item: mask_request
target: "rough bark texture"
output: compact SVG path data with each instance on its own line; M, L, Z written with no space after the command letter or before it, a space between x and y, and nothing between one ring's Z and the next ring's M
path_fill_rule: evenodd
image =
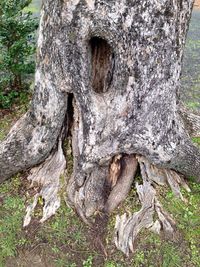
M145 155L154 163L172 168L184 173L198 175L200 166L199 151L192 145L179 120L177 109L181 63L184 44L193 2L192 0L178 1L167 0L163 1L108 1L61 1L57 1L45 1L42 8L41 21L38 45L38 65L36 73L36 87L31 109L11 131L7 139L1 144L0 161L0 175L2 180L16 172L41 162L49 153L54 145L64 120L67 108L67 93L73 93L75 98L78 111L77 142L76 146L78 161L77 172L81 172L80 177L85 177L84 173L89 173L93 164L108 164L112 156L123 153L137 153ZM107 77L109 73L99 75L105 75L103 85L108 87L106 93L100 92L96 93L92 85L94 81L94 67L93 60L100 61L104 56L108 58L101 65L110 65L112 79ZM94 59L95 50L101 55ZM84 178L77 178L81 185ZM91 43L92 38L96 38L96 42ZM114 63L109 63L109 56Z
M185 127L188 131L191 137L199 137L200 135L200 114L197 110L195 113L188 109L182 104L180 106L180 112L179 112L181 117L182 117Z
M105 209L108 213L117 205L111 201L120 202L126 195L132 183L137 164L135 154L144 156L148 161L161 168L173 169L183 174L198 176L200 172L200 150L192 144L179 112L179 96L181 65L185 40L192 8L193 0L142 0L129 1L125 0L45 0L42 9L38 45L38 63L35 79L35 90L30 110L17 123L11 130L8 136L0 145L0 182L17 172L34 166L43 162L56 148L63 126L67 137L72 136L72 142L74 162L73 172L68 185L68 200L76 209L85 222L97 211ZM167 179L173 189L173 183L170 179L175 180L175 191L180 181L167 171L168 178L164 178L158 175L157 180L163 182ZM115 192L119 192L120 185L124 188L120 200L116 200ZM152 174L156 167L151 167L147 173ZM164 173L159 168L156 173ZM140 164L141 172L144 165ZM144 167L148 169L147 162ZM64 169L60 168L60 174Z

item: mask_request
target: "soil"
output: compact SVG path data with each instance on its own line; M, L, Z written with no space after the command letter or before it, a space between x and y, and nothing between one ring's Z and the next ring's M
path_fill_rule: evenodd
M19 249L17 257L8 259L6 263L6 267L11 267L15 266L24 267L54 267L56 266L54 262L55 255L53 255L51 247L48 244L46 240L37 244L35 243L35 237L41 225L39 225L37 221L33 221L28 230L23 230L28 232L26 234L33 243L29 248L21 250ZM97 251L98 257L97 257L93 266L101 266L108 256L107 253L112 255L112 248L115 252L115 248L110 247L110 251L106 251L106 248L102 245L106 243L106 235L105 230L106 228L107 218L100 219L97 221L98 229L97 226L93 229L87 230L85 228L85 237L86 235L88 240L87 244L90 244L91 248L89 249ZM65 249L63 246L63 253L70 253L75 262L77 267L83 266L81 261L84 257L85 251L77 251L71 246L66 244ZM9 115L10 111L8 110L0 110L0 120L4 118ZM194 5L195 9L200 9L200 0L196 0ZM21 188L21 195L25 194L25 189L23 193L23 188ZM32 193L29 191L30 195ZM64 266L63 264L59 266ZM98 226L101 225L101 227Z

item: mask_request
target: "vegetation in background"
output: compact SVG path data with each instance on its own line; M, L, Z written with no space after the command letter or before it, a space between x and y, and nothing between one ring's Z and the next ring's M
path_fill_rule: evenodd
M181 98L189 108L196 110L200 110L200 56L199 58L200 50L200 30L199 26L200 16L200 9L196 9L194 8L190 22L189 29L186 42L185 51L183 59L183 63L181 89Z
M90 235L94 240L96 235L90 232L87 226L81 222L77 216L71 208L67 207L63 200L61 208L55 216L42 225L38 222L41 216L41 211L43 203L42 198L34 215L38 218L33 220L28 228L22 229L22 222L27 204L31 200L32 193L25 179L21 175L17 175L0 186L0 267L13 266L33 266L66 267L134 267L200 267L199 251L200 237L200 224L199 220L200 204L199 194L200 192L200 186L192 181L188 182L193 192L189 193L183 192L184 196L189 202L185 203L175 198L170 190L166 188L161 188L159 198L165 208L173 216L176 221L179 234L177 240L171 241L147 231L143 231L140 235L135 247L135 253L129 258L125 258L121 252L117 251L113 243L113 233L115 222L115 215L137 211L140 207L135 188L133 188L125 202L111 217L109 221L106 238L103 249L98 249L87 239ZM2 46L0 43L0 103L0 107L6 108L10 106L17 95L21 100L20 91L26 100L27 85L26 87L28 72L22 73L22 79L25 83L23 89L10 91L9 87L1 87L2 73L7 75L8 71L2 68ZM24 100L22 105L15 107L14 113L6 113L0 122L0 141L4 138L13 122L17 120L27 109L26 105L28 101ZM7 3L15 2L16 6L21 3L29 2L31 1L11 1L0 0L0 23L2 22L2 3ZM33 61L33 54L28 54L26 59L24 58L25 66L29 62ZM73 160L71 157L68 165L68 171L72 170ZM69 159L71 154L68 143L66 146L66 153ZM28 44L35 45L29 39L35 40L32 32L28 40ZM199 138L193 138L193 142L200 145ZM12 91L16 91L16 96L9 96ZM190 107L196 106L196 102L191 102ZM29 8L28 5L24 10L28 12ZM0 25L0 41L1 39L1 23ZM19 14L25 11L19 10ZM5 98L1 101L1 95ZM32 4L32 10L35 10Z
M35 72L35 63L34 56L36 48L35 39L35 31L38 26L38 19L33 17L31 11L24 11L24 7L28 7L32 0L1 0L0 5L0 108L9 108L16 98L25 98L29 89L30 81L30 76Z

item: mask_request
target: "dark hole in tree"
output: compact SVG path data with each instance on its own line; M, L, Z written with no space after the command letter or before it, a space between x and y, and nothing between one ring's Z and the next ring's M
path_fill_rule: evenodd
M65 155L67 158L67 171L69 176L71 176L73 171L74 162L73 151L72 138L73 140L73 134L74 120L75 122L74 116L76 104L75 98L73 93L69 93L68 95L67 104L67 110L65 119L66 127L66 132L64 137L65 137L63 144L63 151Z
M90 39L89 43L91 54L91 78L92 86L93 90L97 93L102 93L107 92L111 84L113 79L114 65L114 54L111 47L106 40L103 39L98 37L94 37Z
M67 135L70 139L72 136L72 129L74 121L74 95L71 93L69 93L68 96L67 111L67 116L68 130Z

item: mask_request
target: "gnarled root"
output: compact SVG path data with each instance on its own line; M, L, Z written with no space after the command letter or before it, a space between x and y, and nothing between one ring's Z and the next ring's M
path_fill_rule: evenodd
M171 170L164 169L160 169L150 164L148 160L145 157L141 156L137 156L138 161L140 165L141 173L143 178L152 182L154 182L157 184L162 185L169 184L175 196L180 197L183 201L184 199L180 190L180 185L184 187L189 193L190 191L190 189L182 177L178 175L175 171Z
M119 204L125 200L128 195L129 192L134 179L135 174L136 174L138 163L135 156L133 155L126 155L121 158L120 175L118 173L120 172L114 171L119 168L117 168L118 164L117 162L113 162L110 169L111 171L109 179L111 179L112 183L112 189L108 198L106 202L105 207L104 209L106 213L111 213ZM114 180L114 185L113 183Z
M158 200L156 195L156 191L152 184L156 183L162 185L168 183L172 189L175 195L183 200L184 199L180 191L180 186L178 185L183 185L186 190L191 191L187 185L184 181L178 174L171 170L165 170L159 169L149 163L147 159L141 156L137 156L138 161L140 166L143 182L142 186L136 183L136 187L139 198L142 205L141 209L137 212L130 216L123 214L120 218L118 215L116 219L115 232L115 238L114 240L117 247L119 249L129 257L129 253L134 251L134 241L136 240L137 236L142 229L146 228L159 234L160 234L161 228L167 236L173 238L175 231L175 222L167 212L165 212L162 206ZM154 214L157 214L158 219L154 222Z
M112 160L109 166L100 166L96 165L92 167L85 172L85 179L82 179L82 183L77 183L75 177L84 174L84 170L73 174L69 182L68 190L69 196L69 201L74 207L85 223L91 224L91 216L100 212L104 212L106 216L112 212L127 196L130 190L139 164L143 181L143 184L136 183L137 192L142 206L140 210L132 215L125 214L116 218L115 235L115 243L118 249L119 249L128 256L130 252L134 252L134 243L140 231L144 228L146 228L158 234L162 231L169 237L173 238L175 233L175 222L168 213L165 212L156 195L156 184L163 185L168 184L176 196L184 200L180 190L180 184L187 190L190 191L189 187L177 173L171 170L160 169L151 164L145 157L132 155L116 155ZM43 222L56 212L60 205L59 188L60 175L64 173L66 164L61 145L61 141L59 139L58 150L49 156L47 160L38 167L33 169L31 175L27 178L32 181L32 184L36 183L41 186L41 191L36 194L32 205L28 206L27 210L27 214L24 221L24 226L27 226L30 222L32 214L40 196L44 199L45 203L43 210L43 216L40 222ZM157 219L154 220L155 213Z
M69 202L73 205L78 213L84 221L88 224L90 224L89 218L94 214L100 212L104 212L108 214L112 212L127 196L130 190L137 168L138 164L136 159L134 155L116 155L111 162L110 166L96 166L96 164L88 174L87 172L86 178L82 185L78 185L74 176L70 179L68 190Z
M118 249L119 249L128 256L130 251L134 252L133 251L133 244L135 240L136 237L142 228L148 228L153 225L154 202L155 196L155 191L151 185L150 184L150 183L145 181L144 185L140 185L136 184L137 191L141 202L142 203L142 207L140 211L133 214L133 216L127 217L127 215L125 214L121 216L121 218L117 215L115 229L116 229L115 236L115 243Z
M99 167L95 165L89 173L85 174L85 179L81 185L77 184L78 174L73 174L69 182L68 189L68 203L75 208L76 211L85 223L91 224L90 217L99 211L103 210L105 198L105 193L104 191L106 183L106 179L108 172L108 167Z

